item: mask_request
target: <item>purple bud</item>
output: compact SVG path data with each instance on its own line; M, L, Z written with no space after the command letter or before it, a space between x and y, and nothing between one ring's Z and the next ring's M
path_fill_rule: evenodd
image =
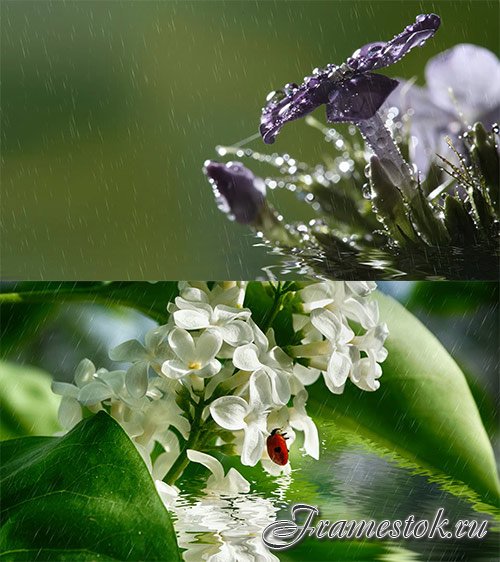
M256 220L265 202L266 188L263 179L256 176L240 162L234 162L222 163L206 160L203 170L213 187L219 209L228 214L232 215L236 221L242 224L251 224Z

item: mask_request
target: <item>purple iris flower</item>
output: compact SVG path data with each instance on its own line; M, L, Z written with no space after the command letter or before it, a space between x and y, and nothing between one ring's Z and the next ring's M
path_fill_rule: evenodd
M393 65L397 62L416 46L422 46L437 30L440 24L440 17L434 14L417 15L416 22L408 26L398 35L388 42L369 43L358 50L341 66L330 64L323 69L315 69L312 76L306 77L301 85L287 84L282 91L274 92L268 96L267 103L262 112L260 130L261 135L265 143L272 144L285 123L305 116L322 104L326 105L328 122L359 122L373 117L390 94L398 86L398 81L370 71Z
M222 163L206 160L203 170L213 187L219 209L228 214L233 216L236 221L243 224L252 224L257 220L265 202L266 190L264 180L256 176L240 162L234 162Z
M426 173L435 154L440 154L454 161L454 156L449 149L444 137L449 136L459 151L461 144L459 137L468 127L479 121L487 128L500 121L500 62L496 55L486 49L470 44L460 44L431 59L426 65L425 74L427 87L423 88L403 82L387 100L386 107L396 106L402 114L408 112L411 116L411 134L413 138L410 146L412 159L422 173Z

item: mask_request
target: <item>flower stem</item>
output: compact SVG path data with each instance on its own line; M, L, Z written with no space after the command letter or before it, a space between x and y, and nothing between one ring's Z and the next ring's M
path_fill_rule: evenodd
M179 455L166 475L163 480L169 485L173 485L182 474L190 462L187 456L187 450L197 448L198 442L201 432L202 425L201 418L205 403L204 399L200 397L199 403L195 405L195 409L193 418L191 422L191 430L188 438L181 450Z
M373 117L356 123L363 137L380 161L390 179L396 187L398 187L406 198L411 201L417 192L415 179L410 166L404 159L399 149L386 126L377 112Z

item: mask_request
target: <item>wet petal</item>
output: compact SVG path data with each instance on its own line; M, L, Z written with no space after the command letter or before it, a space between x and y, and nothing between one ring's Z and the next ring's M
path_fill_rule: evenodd
M287 95L283 92L274 92L274 94L263 109L261 118L260 131L262 138L266 144L270 144L274 143L276 137L285 123L301 118L307 115L324 103L328 102L328 94L332 86L332 82L328 77L328 72L325 71L306 78L304 83L294 89L287 90Z
M398 86L398 81L382 75L368 73L356 76L349 80L340 83L331 91L327 108L327 119L329 123L342 122L358 122L373 117L391 93Z
M407 54L412 49L417 46L423 46L424 43L435 34L440 25L440 18L435 14L423 14L416 17L416 22L408 26L399 34L386 43L382 42L372 43L366 45L355 52L352 57L348 59L347 64L357 72L363 72L389 66L397 62Z
M222 337L218 332L212 331L204 331L198 338L195 343L195 351L196 359L203 365L211 361L220 349L222 345Z

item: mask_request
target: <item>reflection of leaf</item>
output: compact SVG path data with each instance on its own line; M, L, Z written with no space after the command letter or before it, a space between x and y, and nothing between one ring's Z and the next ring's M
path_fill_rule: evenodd
M179 560L179 554L170 517L156 492L153 482L141 457L119 425L106 414L102 412L83 421L64 437L58 438L31 437L3 442L0 446L2 460L1 477L3 526L0 535L1 550L8 559L23 560Z
M60 398L51 392L51 376L36 368L21 366L5 362L0 362L0 440L13 438L28 435L52 435L60 428L57 419L57 411Z
M349 383L343 395L325 397L323 383L316 383L310 390L309 406L313 414L315 408L321 418L327 417L425 467L436 469L465 484L480 494L483 499L495 505L499 504L500 493L493 452L470 391L463 374L439 341L410 313L390 297L378 294L381 317L389 326L390 335L386 343L389 355L384 363L380 389L373 393L364 392Z

